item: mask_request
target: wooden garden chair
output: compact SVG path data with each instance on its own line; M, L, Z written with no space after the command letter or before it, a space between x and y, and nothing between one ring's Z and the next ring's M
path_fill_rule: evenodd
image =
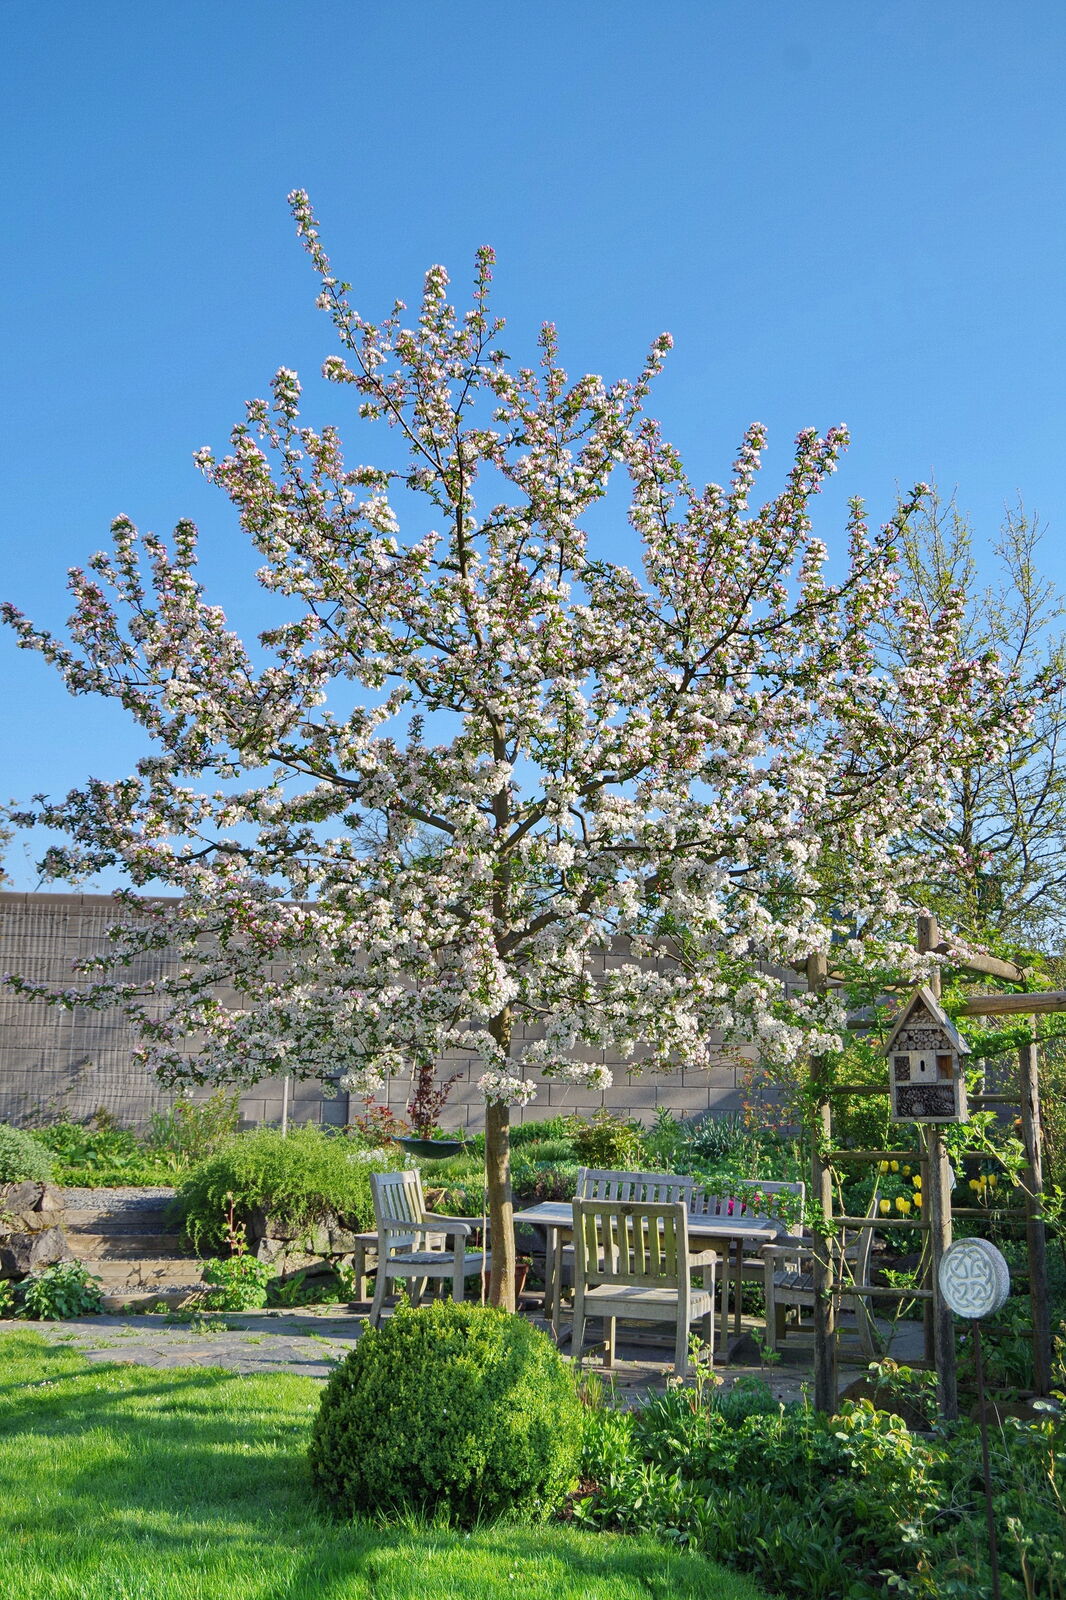
M419 1171L415 1170L394 1173L370 1173L370 1180L378 1232L377 1279L369 1319L372 1327L379 1323L391 1278L416 1283L412 1299L416 1305L429 1280L451 1281L453 1299L463 1301L465 1279L487 1271L491 1261L488 1252L466 1250L466 1241L482 1224L481 1219L446 1216L426 1212Z
M688 1200L698 1180L688 1176L581 1167L578 1171L576 1197L644 1203L661 1203ZM546 1267L545 1308L554 1331L558 1328L564 1276L569 1273L572 1279L574 1262L573 1244L563 1243L561 1234L554 1262L549 1258Z
M814 1287L812 1241L800 1238L785 1238L778 1243L765 1246L762 1252L764 1289L766 1301L766 1344L775 1352L786 1337L787 1310L794 1307L801 1328L805 1312L814 1312ZM874 1228L868 1225L845 1236L844 1249L834 1248L834 1281L841 1286L833 1292L836 1309L854 1313L858 1338L865 1357L873 1361L882 1355L881 1342L870 1308L869 1299L861 1291L870 1287L870 1265ZM867 1215L871 1222L877 1214L878 1192L876 1187Z
M681 1377L689 1371L688 1341L690 1324L702 1320L704 1341L713 1362L714 1324L714 1263L710 1265L711 1288L692 1289L688 1245L687 1206L682 1198L669 1203L576 1198L574 1202L574 1241L575 1295L572 1351L579 1366L581 1362L586 1320L591 1316L604 1318L607 1367L614 1364L617 1320L672 1323L675 1331L674 1371Z
M696 1186L689 1198L690 1217L711 1217L737 1214L750 1217L753 1221L776 1225L783 1236L789 1236L789 1228L758 1208L759 1197L787 1194L795 1197L798 1212L792 1224L798 1232L803 1227L806 1189L804 1182L773 1180L744 1179L736 1181L731 1194L713 1194L707 1188ZM745 1244L740 1257L739 1273L734 1279L734 1312L739 1320L739 1297L743 1280L764 1282L764 1245ZM725 1272L725 1250L718 1252L723 1259L722 1294L726 1295L729 1274ZM693 1264L698 1266L703 1258L697 1258Z

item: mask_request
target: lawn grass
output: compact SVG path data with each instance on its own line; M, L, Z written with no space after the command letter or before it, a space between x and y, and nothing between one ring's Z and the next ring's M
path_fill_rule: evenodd
M68 1347L47 1344L33 1331L0 1334L0 1595L10 1600L279 1600L547 1600L760 1600L751 1581L649 1540L580 1533L562 1526L486 1528L466 1535L422 1526L339 1525L322 1520L312 1508L304 1451L321 1389L316 1380L284 1374L245 1376L210 1368L158 1369L118 1364L93 1364Z

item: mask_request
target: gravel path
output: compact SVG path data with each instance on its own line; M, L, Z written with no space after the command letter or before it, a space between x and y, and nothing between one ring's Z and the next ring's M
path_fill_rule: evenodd
M145 1209L158 1209L161 1204L174 1198L176 1191L174 1187L156 1186L158 1187L62 1188L63 1206L69 1210L109 1209L117 1212L124 1211L134 1212Z

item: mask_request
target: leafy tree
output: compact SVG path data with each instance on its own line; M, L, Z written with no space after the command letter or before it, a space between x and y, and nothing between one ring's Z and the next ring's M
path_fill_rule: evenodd
M1066 913L1066 649L1061 628L1063 599L1039 567L1042 526L1020 506L1008 511L993 549L997 566L991 583L984 583L975 554L972 529L952 498L945 499L932 489L900 532L902 587L931 615L955 598L963 604L960 643L971 656L996 651L1006 671L1018 681L1044 682L1027 721L1007 730L1006 744L997 759L953 760L949 774L952 808L937 818L923 817L914 842L925 857L923 897L949 926L983 947L1061 952ZM890 621L886 633L892 663L901 665L909 645Z
M88 784L25 815L66 833L45 864L54 878L115 865L129 876L140 925L116 929L108 950L82 964L83 986L46 996L57 1004L123 1005L142 1020L144 1061L171 1084L241 1082L282 1071L341 1080L362 1092L456 1050L482 1061L495 1302L513 1303L508 1109L533 1097L530 1067L571 1082L607 1085L604 1050L643 1065L707 1061L712 1029L782 1062L838 1043L839 1000L784 991L772 969L846 938L852 963L916 960L893 926L909 877L903 830L914 816L933 829L951 800L944 748L966 766L996 757L1024 705L991 653L962 649L956 600L931 607L900 588L895 549L916 499L875 534L854 501L833 582L808 510L848 442L844 428L801 432L783 490L757 510L750 506L765 430L749 428L727 486L696 487L643 405L671 341L658 338L636 382L567 377L550 323L541 331L539 367L515 367L497 343L503 326L488 309L492 253L479 251L472 308L454 312L442 267L431 268L413 326L401 302L377 325L358 314L324 253L306 194L290 200L342 347L323 370L367 422L386 422L407 450L404 465L346 465L336 429L301 424L297 375L279 370L270 400L253 401L224 458L198 451L200 467L231 499L262 563L256 575L276 618L249 651L201 591L195 528L179 523L171 545L119 518L112 547L71 576L75 607L66 644L5 606L20 643L54 662L72 692L118 697L157 746L128 780ZM583 523L617 471L629 480L629 522L643 545L643 578L591 549ZM167 950L177 964L154 981L130 970L144 952ZM878 657L873 627L887 614L900 648L890 669ZM143 893L163 885L180 897L160 902ZM240 1009L222 1003L220 984L235 989Z

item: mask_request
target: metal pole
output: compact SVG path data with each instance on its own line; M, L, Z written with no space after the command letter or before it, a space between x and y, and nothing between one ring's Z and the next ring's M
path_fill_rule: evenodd
M281 1134L282 1138L287 1137L289 1116L290 1078L287 1074L283 1080L281 1124Z
M973 1323L976 1374L978 1387L982 1459L990 1558L992 1573L992 1600L1001 1600L998 1547L992 1491L987 1421L987 1413L980 1319L975 1319Z

